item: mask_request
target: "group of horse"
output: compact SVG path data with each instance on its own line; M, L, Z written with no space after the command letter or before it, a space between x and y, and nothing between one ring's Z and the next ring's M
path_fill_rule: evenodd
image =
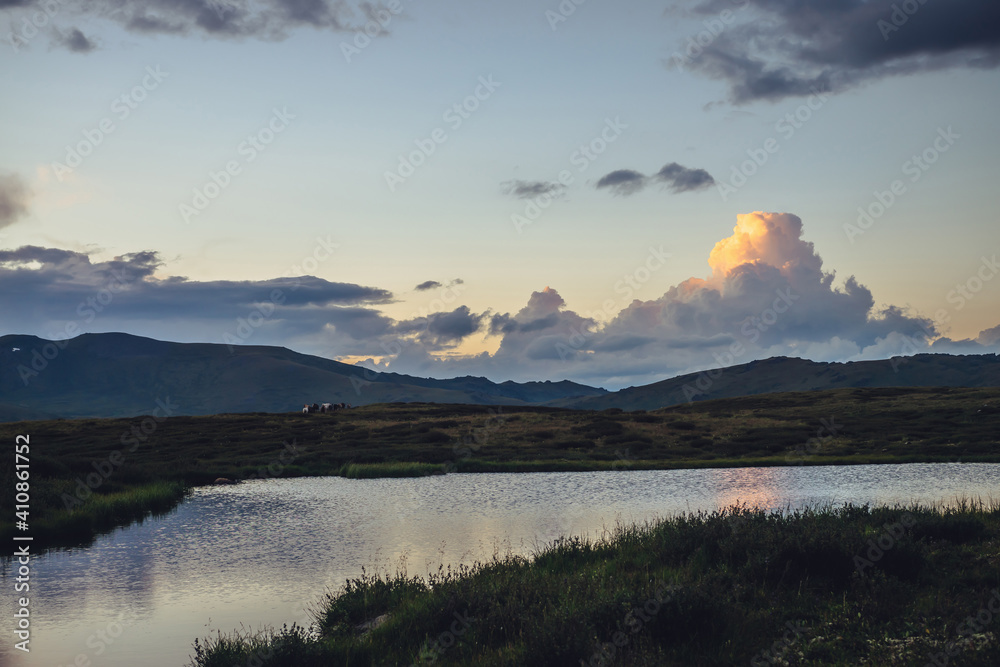
M311 405L305 404L301 412L305 414L317 412L323 413L336 411L337 410L348 409L352 407L352 405L342 402L340 403L325 403L321 404L315 403Z

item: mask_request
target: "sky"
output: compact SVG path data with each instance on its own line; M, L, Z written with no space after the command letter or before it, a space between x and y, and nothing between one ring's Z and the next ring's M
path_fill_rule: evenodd
M493 380L571 380L612 389L781 354L825 361L876 359L921 352L992 353L1000 351L1000 304L996 110L1000 105L1000 5L979 0L830 1L750 0L479 2L396 0L384 3L312 0L0 0L0 332L63 339L90 332L120 331L172 341L281 346L371 368L432 377L485 376Z

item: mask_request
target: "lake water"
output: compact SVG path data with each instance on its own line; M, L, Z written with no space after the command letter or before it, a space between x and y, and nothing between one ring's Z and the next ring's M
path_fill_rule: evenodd
M842 504L949 503L959 497L1000 500L1000 464L909 464L905 465L754 468L703 470L506 474L459 474L411 479L351 480L338 477L255 481L233 486L199 488L171 514L105 535L89 548L56 552L31 559L31 653L14 651L12 635L6 631L0 650L0 665L35 666L87 665L117 667L186 665L194 639L221 631L312 620L307 610L317 604L327 589L336 589L364 568L395 571L402 563L410 575L425 574L444 565L487 559L497 550L525 554L563 534L597 535L617 522L638 522L689 511L712 510L739 503L773 509ZM0 608L6 629L12 617L14 564L5 568Z

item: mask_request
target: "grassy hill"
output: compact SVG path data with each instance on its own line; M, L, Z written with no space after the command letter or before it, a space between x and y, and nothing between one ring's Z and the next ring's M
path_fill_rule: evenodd
M717 368L685 375L644 386L632 387L600 396L555 400L552 405L582 409L602 409L645 410L697 401L781 392L807 391L854 387L1000 387L1000 355L968 355L923 354L883 360L837 363L816 362L797 358L777 357L724 368Z

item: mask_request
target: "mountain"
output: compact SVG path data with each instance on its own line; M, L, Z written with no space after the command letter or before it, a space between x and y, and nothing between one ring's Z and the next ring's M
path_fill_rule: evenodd
M197 415L240 412L290 412L312 402L343 402L355 405L390 402L423 402L515 405L602 395L607 391L570 382L493 383L485 378L466 377L443 380L419 378L391 373L378 373L324 358L297 353L282 347L171 343L122 333L84 334L68 341L49 341L34 336L10 335L0 337L0 421L62 417L124 417L151 414L168 398L173 414Z
M1000 356L927 354L876 361L829 363L780 357L696 373L614 392L566 381L555 382L495 383L485 378L468 376L442 380L378 372L278 347L172 343L120 333L85 334L68 341L51 342L34 336L12 335L0 337L0 422L64 417L128 417L155 413L159 405L168 403L173 414L194 415L247 412L290 412L312 402L342 402L357 405L394 402L421 402L508 405L536 404L579 409L648 410L692 401L781 392L857 387L1000 387Z
M778 357L684 375L648 385L627 388L613 393L578 399L556 399L551 405L581 409L596 409L649 410L694 401L781 392L817 390L850 387L1000 387L1000 356L993 354L973 355L921 354L884 360L838 363L816 362L798 358Z

